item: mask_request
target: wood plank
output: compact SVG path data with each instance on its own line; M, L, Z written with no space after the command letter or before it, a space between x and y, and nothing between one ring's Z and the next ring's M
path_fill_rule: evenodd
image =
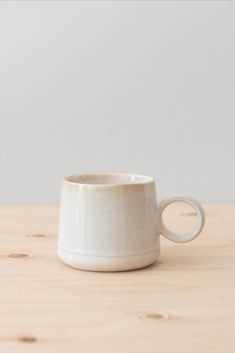
M162 238L162 252L158 263L142 270L116 273L97 273L82 271L70 268L58 260L56 254L56 240L58 217L58 208L53 205L10 206L6 204L0 207L0 352L5 353L68 353L82 352L97 353L125 352L146 353L150 352L169 353L175 352L184 353L204 352L235 353L235 204L228 205L206 205L207 222L203 234L191 243L177 244ZM193 212L176 207L168 210L167 219L175 228L189 227L194 218Z

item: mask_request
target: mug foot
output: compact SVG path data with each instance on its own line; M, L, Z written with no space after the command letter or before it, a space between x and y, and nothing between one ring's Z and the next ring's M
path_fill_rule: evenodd
M153 252L135 255L127 256L94 256L80 255L73 253L68 252L61 249L58 249L57 253L59 258L66 264L72 267L79 269L91 271L103 271L108 272L121 271L125 271L137 269L145 267L155 262L159 256L160 252L160 248Z

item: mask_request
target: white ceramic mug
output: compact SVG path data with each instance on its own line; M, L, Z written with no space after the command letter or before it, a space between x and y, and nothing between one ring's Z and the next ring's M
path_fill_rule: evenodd
M80 174L69 176L64 179L61 199L59 227L58 252L60 259L70 266L81 269L97 271L120 271L140 268L155 263L160 253L160 234L175 242L188 242L198 236L204 226L204 212L201 205L191 197L177 196L168 198L158 204L156 198L155 182L152 177L132 174ZM194 229L188 234L180 235L169 230L164 223L162 218L163 210L170 204L175 202L183 202L190 205L195 209L197 216L197 223Z

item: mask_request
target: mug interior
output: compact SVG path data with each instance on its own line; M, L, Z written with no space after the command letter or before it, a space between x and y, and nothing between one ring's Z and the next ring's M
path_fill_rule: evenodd
M137 184L141 184L151 182L153 181L153 178L148 176L135 174L75 174L77 175L72 175L64 178L66 179L63 179L68 182L80 184L99 185L116 185Z

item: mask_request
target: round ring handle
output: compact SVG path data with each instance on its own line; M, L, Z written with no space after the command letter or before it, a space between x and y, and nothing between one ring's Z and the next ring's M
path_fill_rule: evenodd
M174 196L165 199L160 203L159 208L159 221L160 233L168 239L179 243L189 242L190 241L197 237L201 232L203 228L205 221L205 214L203 209L200 203L196 200L191 197L179 196ZM186 234L179 234L174 232L167 228L163 221L163 212L166 207L174 202L178 202L185 203L193 207L196 212L197 216L197 222L195 226L191 232Z

